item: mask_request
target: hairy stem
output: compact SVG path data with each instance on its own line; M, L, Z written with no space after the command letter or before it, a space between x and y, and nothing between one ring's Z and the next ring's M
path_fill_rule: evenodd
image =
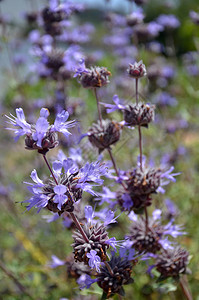
M97 90L98 89L94 88L94 91L96 99L98 112L100 124L102 128L102 116L100 107L99 100L97 92Z
M138 125L139 140L139 148L140 158L139 156L140 160L140 168L142 172L143 170L142 155L142 138L141 127L142 126Z
M82 227L77 218L74 214L75 213L70 212L70 215L73 221L78 229L82 235L82 236L87 243L89 243L89 240L87 236Z
M136 98L136 104L138 104L139 95L138 92L138 78L135 79L135 84Z
M141 127L139 124L138 127L139 140L139 144L140 160L140 167L141 171L143 171L142 166L142 138ZM135 81L136 85L135 83L136 97L136 105L138 105L139 96L138 91L138 78L136 78Z
M52 169L48 162L48 161L45 154L43 154L43 157L45 161L52 176L56 184L58 185L58 183L57 179L56 179Z
M107 148L108 152L112 162L113 166L118 177L119 179L119 171L118 171L116 163L112 153L112 150L109 148ZM122 181L121 183L125 190L126 190L126 187L124 183Z
M117 168L115 160L113 156L112 151L110 148L107 148L108 152L112 162L113 166L118 177L119 177L119 172Z
M187 300L193 300L191 293L189 290L188 285L188 283L185 276L184 276L180 278L180 286L184 295Z

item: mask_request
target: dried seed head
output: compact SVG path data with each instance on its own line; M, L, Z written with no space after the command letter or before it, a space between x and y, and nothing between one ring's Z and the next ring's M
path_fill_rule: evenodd
M106 250L107 250L109 246L105 243L109 238L108 239L108 234L104 225L102 224L98 224L98 223L94 225L85 224L82 226L85 233L88 238L89 242L86 242L79 231L77 231L73 234L74 242L72 246L74 250L74 257L76 261L83 262L88 265L88 260L87 253L91 251L91 250L95 250L102 261L106 261Z
M113 256L109 262L107 262L100 267L100 272L97 277L98 279L98 284L103 290L107 295L107 298L117 293L121 295L124 295L123 286L129 284L133 282L133 279L131 278L132 266L131 262L126 258L124 258Z
M126 107L124 111L124 115L125 125L128 126L135 126L137 125L147 127L150 122L154 120L154 114L155 106L153 105L145 104L140 102L140 103L132 105L129 105L127 109Z
M184 249L179 246L176 247L176 248L163 251L157 256L156 261L156 266L157 270L161 273L160 279L164 279L168 277L179 277L180 274L184 274L187 270L188 260L189 253Z
M134 248L140 253L146 252L155 253L161 249L162 247L159 241L164 232L164 228L156 221L152 219L149 219L147 230L146 231L146 227L145 220L142 218L138 218L137 221L133 221L130 228L130 233L129 237L132 242L133 240L133 245L132 247Z
M129 64L129 69L128 67L127 71L129 75L130 76L134 78L140 78L147 75L146 68L144 64L143 64L141 60L140 62L136 62L133 64Z
M162 172L161 169L147 169L143 171L140 170L140 168L136 168L131 172L127 173L128 179L129 180L126 180L127 189L126 191L122 190L122 189L118 191L117 196L118 202L124 211L125 210L131 210L131 209L136 213L141 213L144 207L151 205L151 201L152 201L151 197L150 197L152 193L156 193L157 188L160 186L160 180ZM124 200L124 195L128 195L132 201L131 200L132 204L127 208L129 209L125 209Z
M101 126L100 122L94 124L89 128L88 133L88 138L92 145L98 148L99 149L99 153L103 151L105 149L110 148L110 146L116 143L120 138L121 125L117 122L112 121L108 120L102 120L102 126Z
M109 76L112 74L104 67L90 67L92 68L88 69L80 75L80 82L84 88L98 88L104 86L109 83Z
M51 197L50 198L46 207L48 209L51 211L59 213L60 216L64 211L71 212L74 210L74 203L82 198L82 192L83 192L81 188L77 188L76 186L78 182L78 171L77 173L71 174L70 175L64 174L60 179L59 185L60 184L66 186L67 190L65 194L68 198L65 202L61 207L61 211L59 208L58 210L58 204L54 202L54 198L57 194L53 191L56 186L55 182L50 180L42 189L43 194L49 197Z

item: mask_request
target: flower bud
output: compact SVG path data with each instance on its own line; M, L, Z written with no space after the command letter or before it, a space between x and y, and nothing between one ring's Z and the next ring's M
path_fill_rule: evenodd
M129 64L129 69L128 67L127 71L129 75L130 76L134 78L140 78L147 75L146 68L144 64L143 64L141 60L140 62L136 62L133 64Z

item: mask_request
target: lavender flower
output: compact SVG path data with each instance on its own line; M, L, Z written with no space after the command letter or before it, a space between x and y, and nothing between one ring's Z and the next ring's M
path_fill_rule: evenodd
M166 106L176 106L178 102L177 102L176 98L175 98L168 93L166 92L159 92L155 97L154 102L159 105L163 107Z
M53 255L50 257L52 258L52 262L50 264L51 269L52 268L57 268L55 267L61 266L65 264L65 261L59 259L57 256Z
M138 10L134 12L127 16L127 17L126 21L128 26L133 26L137 24L142 23L145 16L144 17L143 11L142 9L138 9Z
M168 171L160 168L145 168L143 160L143 170L140 169L139 162L138 167L131 171L125 172L123 180L126 184L126 189L121 188L117 193L117 199L120 206L125 210L129 210L133 209L134 211L138 213L142 212L143 208L151 205L151 195L158 192L163 193L166 191L162 187L166 185L171 181L175 181L174 177L181 173L176 173L172 174L174 167L171 167Z
M175 29L179 27L180 26L180 22L179 21L174 15L169 15L163 14L161 15L157 18L157 22L161 25L165 27L165 29Z
M116 110L122 110L126 107L119 102L121 101L118 96L119 95L114 95L113 97L113 101L115 104L115 105L104 103L101 102L102 106L103 104L106 109L106 112L109 113L114 112Z
M60 215L65 211L72 212L74 209L74 203L81 199L83 191L90 193L93 195L98 195L93 189L94 184L101 185L104 181L99 177L103 175L108 171L106 165L99 162L92 163L90 164L88 163L83 167L78 170L76 165L72 159L68 158L63 161L64 162L56 161L53 164L53 171L57 181L58 185L53 181L51 179L44 183L38 176L36 170L32 171L31 177L34 183L26 183L29 185L29 189L33 195L29 200L23 201L29 203L27 208L28 210L35 206L38 208L38 212L43 208L47 208L51 211L56 212ZM61 171L64 167L64 172Z
M91 285L97 281L97 279L92 279L89 275L85 274L83 274L78 278L77 282L79 286L80 289L88 288L86 289L90 288Z
M141 217L139 217L132 212L130 213L129 217L132 221L130 228L130 233L129 238L132 242L132 247L140 253L147 252L156 253L163 248L166 249L173 249L172 243L168 241L166 236L169 235L175 238L179 235L186 234L181 231L181 227L173 224L173 220L166 225L162 225L160 221L161 215L161 211L156 209L153 213L153 217L149 218L147 226L145 220Z
M189 15L191 19L193 22L194 23L197 25L199 25L199 14L194 11L190 11Z
M91 250L88 254L87 252L87 256L89 259L88 264L91 268L95 268L98 273L100 270L99 268L101 261L100 257L98 256L96 251L95 250Z
M49 77L55 80L59 80L61 79L65 80L69 79L78 67L84 60L84 57L79 46L75 45L71 45L65 52L63 49L57 48L52 48L51 46L45 47L42 49L36 49L35 54L36 56L40 57L40 61L37 66L38 72L41 77Z
M13 128L6 128L6 129L14 131L15 135L15 142L20 138L18 137L25 135L25 141L26 149L31 150L35 149L44 154L50 149L56 147L58 143L56 132L62 132L67 138L71 134L67 129L74 127L76 122L74 121L67 121L69 114L68 112L64 110L56 116L54 124L50 125L47 119L49 115L49 110L43 107L40 111L40 116L37 121L35 125L32 125L26 122L24 113L22 108L18 108L16 111L16 117L11 114L9 116L5 115L8 119L7 123L15 127Z

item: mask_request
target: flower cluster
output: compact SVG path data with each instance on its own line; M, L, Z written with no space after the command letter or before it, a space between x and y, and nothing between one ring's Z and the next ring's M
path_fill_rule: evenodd
M48 4L41 11L29 13L25 16L30 28L28 29L29 39L32 45L31 53L38 61L30 68L32 73L36 74L39 84L47 83L54 92L47 104L48 108L42 108L38 119L32 123L27 122L22 108L16 108L16 115L6 115L9 130L14 131L15 141L24 136L26 150L37 150L50 172L50 176L44 178L34 169L30 176L33 182L25 182L32 196L24 202L28 211L34 207L39 211L47 211L48 215L42 217L50 222L62 219L73 240L71 247L73 252L64 261L53 255L49 267L65 266L68 278L75 278L80 288L89 288L95 282L102 291L102 299L110 298L116 294L120 297L124 296L124 285L133 283L136 278L132 279L131 274L138 261L146 260L150 270L156 268L155 276L159 276L158 281L169 278L180 279L181 275L188 273L189 253L171 239L185 234L181 225L176 225L174 220L179 211L170 199L165 200L167 212L162 211L161 198L155 203L154 194L165 193L164 186L176 181L175 177L181 173L173 173L176 157L180 150L175 150L169 157L163 154L161 167L154 167L154 152L148 159L149 163L146 165L143 147L143 127L148 128L155 118L155 105L144 102L147 91L146 85L140 85L140 79L146 77L150 80L150 99L162 109L177 105L174 86L169 93L165 89L175 76L175 68L167 62L166 57L174 53L172 39L171 33L180 26L180 21L173 15L161 15L151 22L144 23L145 16L142 7L149 0L127 0L133 3L133 9L128 16L109 13L106 17L107 30L112 31L102 39L114 58L113 69L118 75L113 77L113 85L108 89L103 88L110 83L111 72L104 66L97 66L103 56L103 51L92 52L86 57L79 45L88 42L91 35L95 30L94 26L88 23L75 26L76 20L71 19L72 15L83 10L83 6L67 0L49 0ZM91 89L94 94L98 119L88 126L82 135L81 119L77 126L76 120L68 121L69 113L73 112L75 120L82 100L78 92L78 102L73 99L77 85L75 78L84 89ZM135 143L137 143L138 153L137 166L126 157L124 143L121 147L125 169L121 169L122 159L116 159L113 147L130 128L139 134L133 146L132 161L136 156ZM187 126L187 121L179 117L172 121L168 119L162 122L161 116L157 113L157 121L169 133ZM58 133L62 133L68 139L62 143L68 150L68 156L59 150L57 157L49 163L47 159L47 152L59 145ZM188 73L195 76L199 73L197 65L198 54L194 52L183 57ZM151 60L151 65L147 69L142 60L137 60L140 54L139 47L140 43L157 57ZM130 223L128 233L124 235L122 230L118 231L117 237L121 235L122 240L117 240L115 236L110 237L109 227L113 225L118 228L125 218ZM70 148L72 142L81 147L82 139L76 136L72 127L76 127L81 137L87 136L85 155L80 149ZM120 100L119 96L115 94L112 103L101 102L101 98L112 98L112 93L115 86L124 100ZM165 45L153 39L163 32L161 42L167 33L171 38ZM88 160L88 147L93 147L99 158ZM191 10L190 17L195 24L199 24L199 15ZM54 123L49 122L49 110L56 113ZM89 202L95 205L95 209L85 203L84 196L88 192ZM22 64L23 58L15 56L15 66ZM45 100L37 100L33 107L42 107ZM110 162L102 162L106 155L110 158ZM107 118L108 113L113 113L115 119ZM157 86L163 90L152 93ZM33 74L29 81L36 82ZM122 214L123 220L115 221ZM164 52L165 59L158 57ZM102 111L101 104L107 109ZM158 208L152 210L152 204ZM128 98L131 94L135 100ZM31 107L32 101L25 109ZM121 74L125 69L126 75ZM2 17L1 24L5 23ZM111 165L113 169L107 169Z
M138 161L137 167L131 171L126 172L121 176L121 180L125 183L125 189L122 185L120 189L117 193L117 197L119 205L121 206L123 210L127 210L129 211L133 209L135 212L140 213L144 207L151 205L152 201L152 194L160 192L163 193L165 192L163 186L167 185L171 181L175 181L174 176L179 175L179 173L170 173L173 171L173 167L168 170L165 170L161 168L146 168L143 164L143 171L140 167L140 162Z
M45 108L40 109L40 116L35 124L30 124L26 121L24 113L22 108L16 108L16 117L10 113L10 116L6 116L8 120L7 123L15 128L7 127L8 130L14 131L15 135L15 142L20 138L18 137L25 135L25 143L26 149L31 150L35 150L35 149L39 151L39 153L45 154L48 150L53 148L58 145L58 141L57 132L62 132L67 138L71 134L67 129L74 127L76 122L74 121L67 121L69 114L67 111L63 111L57 115L54 124L50 125L48 121L49 111Z
M43 182L38 176L36 170L32 171L31 178L35 183L26 183L29 185L29 189L33 195L30 199L25 201L29 203L27 208L28 210L35 206L38 208L38 211L45 207L51 211L59 214L60 216L64 211L72 212L74 209L74 203L82 199L83 190L93 195L97 195L97 193L93 190L93 186L97 185L101 185L103 181L100 177L106 174L107 170L106 165L98 161L90 164L88 163L83 167L79 169L76 164L70 157L61 161L58 160L53 162L52 170L54 175L54 180L49 179L47 182Z

